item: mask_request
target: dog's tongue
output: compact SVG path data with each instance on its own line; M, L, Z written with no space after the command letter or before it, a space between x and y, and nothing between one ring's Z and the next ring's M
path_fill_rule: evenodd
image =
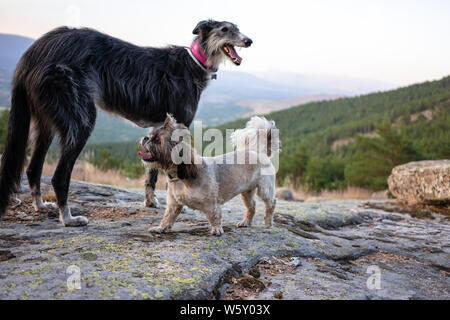
M227 47L229 51L229 55L230 55L232 59L237 59L238 62L241 63L242 59L237 53L235 50L234 46L228 45L225 46Z
M146 153L139 151L138 153L142 158L144 160L148 160L152 159L152 154L150 153Z

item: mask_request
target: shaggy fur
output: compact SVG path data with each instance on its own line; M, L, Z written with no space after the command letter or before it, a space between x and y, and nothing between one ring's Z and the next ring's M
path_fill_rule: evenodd
M256 193L264 202L266 207L265 224L269 228L272 224L273 214L275 206L275 170L270 160L270 154L279 151L278 134L274 135L275 123L259 117L253 117L247 124L246 128L236 131L233 136L234 143L237 147L236 151L215 157L200 157L191 146L189 132L185 126L177 123L172 117L168 116L163 126L153 131L141 140L140 153L146 166L152 169L163 169L169 178L167 201L167 207L163 218L158 227L149 229L150 232L164 232L171 228L184 205L204 212L211 226L211 234L220 236L223 232L221 221L221 205L240 193L247 210L244 219L238 223L238 227L250 226L255 212L255 202L254 198ZM242 158L244 162L237 162ZM175 137L175 132L180 138Z
M193 31L201 45L207 51L208 65L204 69L195 62L184 47L174 46L163 48L139 47L88 28L76 29L62 27L49 32L39 39L25 52L17 66L12 83L12 99L6 144L0 167L0 216L4 214L11 194L17 191L24 162L27 142L32 123L32 154L27 173L35 209L40 210L51 204L41 202L40 181L45 156L55 135L59 136L61 156L52 180L60 213L60 221L66 226L86 225L89 221L84 217L72 217L67 201L71 173L76 160L93 130L96 118L96 105L111 113L121 116L143 127L149 127L163 123L167 112L172 113L179 122L189 126L194 118L201 93L211 77L210 73L223 60L230 57L219 46L224 44L246 47L251 44L251 40L240 33L236 26L228 22L218 22L209 20L200 22ZM152 197L157 172L153 170L147 182Z

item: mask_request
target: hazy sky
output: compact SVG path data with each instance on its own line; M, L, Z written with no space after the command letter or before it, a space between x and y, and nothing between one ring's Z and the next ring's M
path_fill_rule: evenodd
M381 80L397 84L406 84L439 78L450 74L450 0L395 0L385 1L377 0L289 1L285 0L233 1L203 1L199 0L181 1L132 0L124 1L86 1L74 0L48 1L0 0L0 32L18 34L36 38L58 25L78 25L94 28L139 45L158 46L169 44L189 45L193 36L191 32L198 21L207 18L232 21L240 27L241 31L253 39L254 43L251 48L241 50L240 55L245 59L239 68L229 65L225 69L247 71L292 71L305 74L341 75Z

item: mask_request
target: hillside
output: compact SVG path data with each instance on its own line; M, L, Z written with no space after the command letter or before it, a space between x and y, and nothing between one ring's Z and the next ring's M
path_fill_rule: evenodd
M418 84L395 90L350 98L345 98L329 101L314 102L267 114L267 118L275 120L282 140L282 151L280 155L280 169L277 176L279 184L292 183L297 186L301 185L309 191L319 191L325 189L343 189L350 186L355 186L378 190L386 189L386 178L394 166L410 161L430 159L450 159L450 76L440 80ZM111 169L120 171L130 177L138 177L144 172L136 153L137 149L137 139L145 134L147 130L134 127L136 139L129 141L117 141L126 137L119 134L127 131L125 120L115 119L124 124L122 127L114 126L101 113L98 120L111 129L100 139L109 139L111 142L95 143L89 142L83 153L94 165L106 170ZM220 130L242 128L248 119L242 119L216 127ZM6 119L4 114L0 119L0 136L4 141ZM52 148L49 157L55 158L55 148Z
M265 73L261 74L241 72L236 68L231 71L219 71L217 80L211 81L210 86L203 92L196 118L203 121L205 125L212 126L242 118L261 111L259 105L265 104L265 112L274 111L270 107L274 101L277 106L276 111L293 104L287 104L286 99L296 99L302 101L302 97L316 101L322 99L323 95L347 96L394 87L393 85L377 81L373 81L316 75L303 75L292 73ZM24 51L31 45L34 40L29 38L13 35L0 33L0 107L10 107L10 85L13 72L16 65ZM127 141L136 139L141 136L143 131L132 124L121 119L112 117L104 113L100 113L95 129L89 142L122 141ZM120 131L119 135L113 134Z
M266 117L275 120L280 131L283 142L283 150L289 152L295 150L301 136L316 134L322 134L327 139L314 148L318 151L326 151L333 141L353 136L357 133L366 133L374 130L374 125L383 121L395 122L401 120L406 115L412 115L430 109L434 109L440 104L448 106L450 95L450 76L437 81L427 82L385 92L371 94L350 98L343 98L331 101L314 102L267 114ZM245 125L247 118L231 122L216 127L222 130L226 128L239 128ZM442 108L445 114L449 110Z
M317 191L325 189L342 189L352 185L377 190L386 189L386 178L393 166L413 160L450 158L450 76L437 81L427 82L390 91L330 101L315 102L268 114L266 117L275 120L279 129L282 142L282 151L280 155L280 169L278 173L278 183L282 184L288 181L311 191ZM136 153L137 140L129 142L90 144L84 149L90 156L94 155L93 161L101 164L104 169L116 168L132 177L142 173ZM216 127L221 130L242 128L248 119L242 119Z
M278 111L289 108L295 106L305 104L312 102L333 100L344 97L339 95L333 94L318 94L316 95L308 95L276 100L260 99L251 99L239 101L238 100L237 105L251 109L251 113L247 116L254 114L260 114L260 115Z
M15 68L17 63L22 55L28 47L32 44L34 40L30 38L17 35L8 34L4 34L0 33L0 69L6 70L12 72Z
M10 82L16 65L24 51L32 44L34 40L30 38L25 37L16 35L4 34L0 33L0 107L8 106L9 108L10 102L10 92L11 94Z
M8 107L10 106L11 92L11 85L12 71L0 68L0 107L3 108Z

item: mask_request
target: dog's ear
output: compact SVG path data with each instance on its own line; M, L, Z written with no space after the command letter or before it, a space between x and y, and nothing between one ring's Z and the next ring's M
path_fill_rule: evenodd
M197 178L198 174L198 170L197 165L193 164L188 164L182 163L177 166L177 172L178 178L183 180L184 179L188 180Z
M200 30L204 30L209 31L212 29L212 21L210 20L202 20L204 21L200 21L194 29L193 32L193 34L198 35L200 32Z
M187 179L187 180L191 179L195 179L198 175L198 170L197 165L196 165L192 163L187 164L183 162L178 165L177 166L177 174L180 180L181 179ZM181 149L179 153L179 157L183 157L183 149ZM193 161L193 159L189 159L188 161Z
M164 128L167 129L172 129L174 128L176 124L176 120L173 118L171 114L167 114L164 124Z

